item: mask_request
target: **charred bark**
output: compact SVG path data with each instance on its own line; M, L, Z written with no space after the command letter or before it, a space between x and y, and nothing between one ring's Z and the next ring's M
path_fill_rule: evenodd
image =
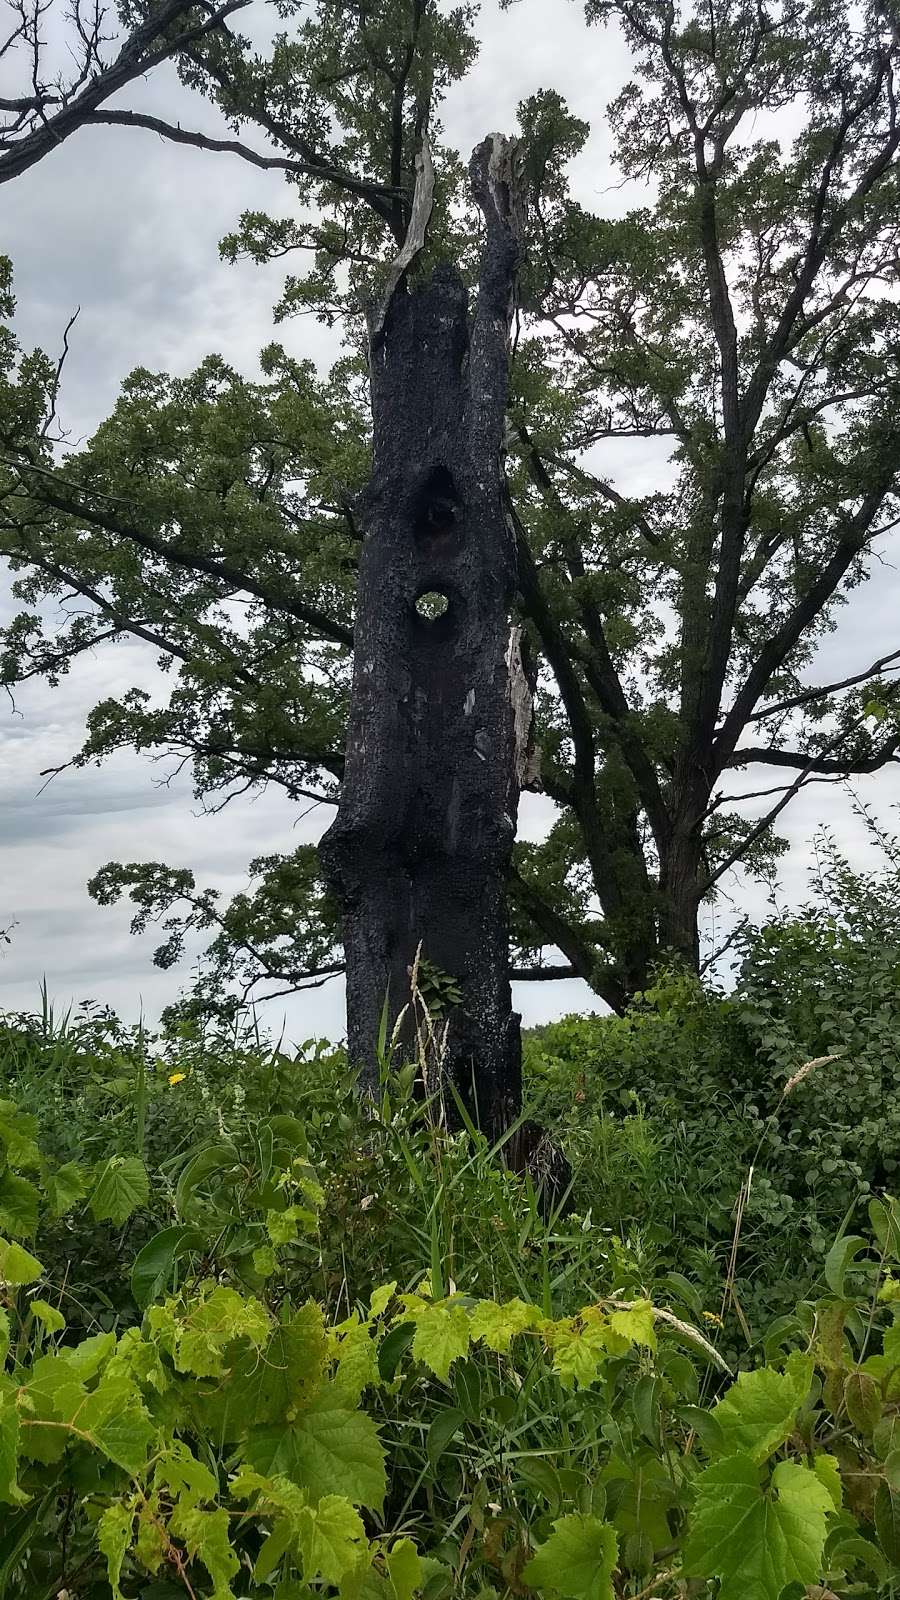
M517 1114L520 1103L520 1021L511 1008L505 892L530 715L530 700L509 615L516 584L515 546L502 501L502 463L510 320L518 252L516 148L495 137L475 150L470 171L486 228L475 312L457 272L440 266L428 283L409 292L402 281L372 320L371 379L374 437L374 469L360 509L364 534L356 616L354 668L345 771L338 816L321 843L322 864L343 908L349 1053L370 1085L377 1072L377 1039L386 998L390 1027L410 1003L410 976L419 946L427 963L452 979L462 999L449 1009L441 1070L453 1078L487 1132L497 1134ZM414 1047L411 1008L400 1033L407 1055Z

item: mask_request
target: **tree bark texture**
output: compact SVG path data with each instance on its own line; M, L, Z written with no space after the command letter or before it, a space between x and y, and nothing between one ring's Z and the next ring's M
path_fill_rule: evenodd
M470 171L486 227L475 311L456 270L439 266L430 281L408 292L402 281L372 325L371 364L375 464L360 510L363 530L346 764L338 815L321 844L322 864L343 908L349 1054L370 1086L376 1079L379 1030L386 1000L389 1032L410 1000L410 976L419 946L426 963L453 979L462 1000L449 1008L442 1071L453 1079L488 1133L497 1134L517 1115L520 1103L520 1018L511 1010L505 880L515 833L519 790L530 731L530 696L509 614L516 585L515 541L504 510L502 460L508 375L508 343L518 251L516 149L496 135L475 150ZM413 1053L412 1007L399 1031L403 1051Z

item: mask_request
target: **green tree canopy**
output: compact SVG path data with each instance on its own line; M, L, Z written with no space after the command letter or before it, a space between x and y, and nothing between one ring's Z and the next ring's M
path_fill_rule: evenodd
M816 645L900 518L900 393L898 33L880 5L591 3L587 21L622 28L635 74L608 111L621 176L642 184L643 205L612 221L589 213L571 194L566 167L590 134L551 86L518 108L531 208L511 381L507 468L510 514L519 546L520 607L537 667L541 785L559 809L544 842L518 845L511 888L516 971L577 975L619 1007L665 950L698 964L697 912L733 865L764 871L781 846L773 829L784 806L810 781L884 768L900 749L895 679L900 647L833 684L806 684ZM136 635L151 644L170 677L167 697L138 687L93 709L79 763L128 747L173 753L192 763L198 794L215 807L235 786L280 783L292 798L334 801L340 780L359 539L357 496L367 477L369 425L363 310L404 240L424 138L433 154L437 192L427 244L410 276L449 258L470 278L476 222L459 153L448 148L439 120L442 95L468 69L477 47L475 13L418 0L300 9L289 0L278 8L285 27L264 54L223 25L179 52L184 82L216 102L238 134L230 149L283 166L290 199L283 217L246 213L223 244L225 256L296 261L275 316L311 310L342 326L345 351L326 381L273 343L253 381L212 356L187 379L137 371L89 444L60 458L52 440L59 376L55 364L4 339L0 417L0 536L23 608L3 638L3 681L60 674L100 640ZM254 993L319 981L340 966L335 917L308 846L254 863L251 890L226 906L186 870L145 863L104 866L91 885L101 902L130 894L139 926L162 919L167 937L157 959L174 961L189 928L212 931L207 997L229 982ZM666 492L626 495L597 459L606 440L660 437L671 452ZM769 809L752 821L723 796L733 767L773 766ZM67 625L49 624L46 600L68 594L87 601ZM208 146L219 144L177 128L171 135Z

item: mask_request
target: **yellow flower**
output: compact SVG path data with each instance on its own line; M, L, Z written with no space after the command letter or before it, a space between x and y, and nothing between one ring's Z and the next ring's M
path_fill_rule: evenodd
M185 1072L175 1072L169 1076L168 1081L171 1087L185 1080L186 1076Z
M723 1326L721 1318L714 1313L704 1310L702 1313L703 1319L709 1323L719 1327Z

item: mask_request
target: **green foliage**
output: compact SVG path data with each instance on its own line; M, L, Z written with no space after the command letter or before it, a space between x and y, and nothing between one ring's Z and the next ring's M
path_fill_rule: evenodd
M778 1313L787 1313L821 1272L835 1296L854 1290L865 1250L864 1223L872 1196L891 1186L900 1167L900 1010L897 982L900 960L896 857L875 874L854 875L826 839L819 839L816 898L793 919L779 918L744 936L734 989L726 996L678 971L661 972L622 1017L570 1018L525 1036L527 1111L537 1122L559 1129L572 1166L574 1207L638 1251L647 1281L675 1270L697 1282L708 1309L726 1315L728 1349L735 1358ZM885 1239L894 1224L877 1201L867 1223ZM732 1290L724 1291L738 1220Z
M623 1600L648 1588L666 1600L703 1595L770 1600L817 1585L846 1600L888 1594L900 1568L900 1203L885 1194L836 1279L816 1286L788 1325L767 1328L747 1370L724 1377L704 1321L635 1291L639 1266L618 1247L592 1248L590 1298L578 1298L583 1274L565 1263L573 1244L560 1217L544 1225L548 1252L523 1276L522 1222L539 1229L528 1186L498 1170L489 1151L434 1128L426 1108L403 1101L380 1116L341 1098L336 1065L325 1061L290 1113L270 1106L239 1133L247 1102L217 1108L218 1139L182 1155L174 1183L150 1165L144 1203L165 1224L131 1264L127 1252L109 1269L141 1289L133 1315L105 1333L66 1317L70 1260L61 1252L48 1181L55 1166L38 1119L4 1103L7 1148L38 1178L37 1259L19 1273L14 1242L0 1288L8 1348L0 1385L0 1497L10 1513L0 1544L0 1594L36 1600L50 1593L156 1600L182 1589L199 1600L280 1600L312 1592L354 1600L427 1600L503 1593L566 1600ZM387 1151L397 1146L419 1211L458 1186L468 1218L489 1189L486 1233L519 1217L506 1255L492 1255L493 1292L485 1293L475 1230L449 1239L441 1288L431 1280L429 1232L403 1245L385 1228L382 1249L398 1278L384 1282L368 1248L356 1258L352 1231L368 1214L358 1203L341 1221L341 1247L322 1225L346 1178L319 1162L321 1139L346 1168L351 1148L374 1189ZM255 1273L252 1240L301 1203L314 1216L314 1234L274 1229L271 1271ZM186 1116L203 1070L195 1060L191 1073L165 1073L160 1098L179 1094ZM109 1154L78 1204L93 1228L95 1186L134 1158ZM241 1087L251 1101L267 1087L264 1060ZM673 1272L667 1292L697 1298L696 1287ZM343 1152L336 1138L339 1119L351 1123ZM343 1259L339 1285L327 1258Z

